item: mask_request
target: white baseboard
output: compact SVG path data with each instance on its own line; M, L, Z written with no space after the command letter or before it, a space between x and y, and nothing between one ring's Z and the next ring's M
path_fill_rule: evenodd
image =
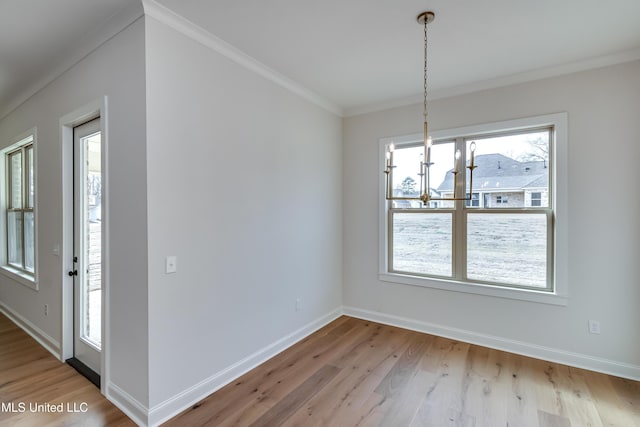
M4 303L0 302L0 311L5 315L19 327L22 329L53 355L57 359L62 361L60 343L31 322L13 310Z
M148 419L150 426L156 426L169 419L231 382L252 369L285 350L296 343L342 315L342 308L339 308L311 322L290 334L232 365L169 399L151 408Z
M147 407L139 402L115 384L109 383L106 388L106 395L109 400L130 418L139 426L147 426L148 424L147 420L149 411Z
M640 366L625 363L537 345L469 331L411 319L393 315L351 307L343 307L345 315L389 325L448 338L469 343L535 358L625 378L640 382Z

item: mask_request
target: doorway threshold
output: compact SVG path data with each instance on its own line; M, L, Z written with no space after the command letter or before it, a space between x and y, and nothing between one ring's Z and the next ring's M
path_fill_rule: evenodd
M100 389L101 385L101 379L99 374L98 374L78 359L74 358L70 358L66 360L66 363L75 369L79 373L85 377L99 389Z

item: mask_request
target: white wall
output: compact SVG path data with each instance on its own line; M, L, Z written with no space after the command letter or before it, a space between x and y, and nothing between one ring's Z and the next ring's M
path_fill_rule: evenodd
M62 339L62 286L73 286L64 273L71 262L53 254L54 247L63 243L62 156L59 121L62 117L106 95L108 99L108 147L109 179L105 186L108 193L109 265L111 307L110 378L113 384L144 405L148 404L147 276L145 130L144 19L139 19L100 47L32 97L0 122L0 146L5 147L13 137L33 127L37 127L37 206L39 291L34 291L0 275L0 303L7 309L35 327L59 346ZM44 317L44 304L49 304L49 315Z
M221 385L214 378L224 370L340 307L342 270L342 132L342 120L152 18L146 18L147 57L148 213L149 262L150 406L153 413L169 413L182 403L169 400L183 391L197 393L201 381L209 380L212 387ZM164 274L164 260L167 255L177 255L177 274ZM301 298L301 310L295 311L295 298Z
M421 133L421 104L348 118L344 122L344 304L358 312L389 319L398 316L414 324L493 344L498 342L510 349L535 353L536 346L547 350L536 353L584 364L591 363L591 367L640 377L640 342L638 338L640 289L640 224L640 199L637 194L640 171L637 165L640 154L640 61L626 64L430 102L430 124L436 130L567 111L569 124L569 192L558 196L569 200L568 257L560 261L568 263L570 297L568 307L556 306L383 282L378 280L378 184L382 166L378 164L378 138ZM588 334L587 319L599 320L603 329L600 335Z

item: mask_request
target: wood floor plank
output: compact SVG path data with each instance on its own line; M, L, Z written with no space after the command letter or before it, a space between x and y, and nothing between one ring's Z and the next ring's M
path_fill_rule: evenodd
M446 352L439 369L436 379L427 392L427 394L415 416L412 422L411 426L445 426L454 425L471 426L475 425L475 416L468 412L468 391L471 379L466 375L468 366L467 357L470 348L469 344L442 339L440 343L440 350Z
M433 380L434 374L419 370L420 363L429 343L426 336L416 336L402 353L393 367L382 380L374 392L384 397L384 399L371 414L370 418L378 420L376 423L380 425L407 425L413 420L419 404Z
M535 384L537 405L538 409L547 413L555 415L560 415L564 414L564 402L561 396L562 392L558 384L558 369L554 364L546 361L538 360L531 361L533 372L533 383Z
M538 410L539 426L542 427L571 427L572 425L569 419L565 417L545 412L546 411Z
M506 397L507 407L507 423L510 425L527 427L532 426L537 426L539 422L539 416L537 408L537 396L535 390L529 387L530 380L534 375L528 359L522 357L501 352L507 361L504 372L505 376L510 382L510 390Z
M278 426L282 420L286 420L312 397L317 393L332 379L336 376L340 369L331 365L325 365L312 375L304 382L253 423L250 425L253 427L267 427Z
M612 384L610 377L603 375L591 375L587 374L589 378L587 385L589 388L593 403L604 426L617 427L634 426L634 421L631 415L625 411L625 403Z
M625 410L626 410L633 414L636 421L636 425L640 427L640 382L617 377L609 376L610 381L625 405Z
M563 397L566 417L573 422L579 425L599 427L604 425L600 417L592 398L591 393L582 375L583 370L576 368L560 365L559 369L564 370L563 375L559 376L560 383L564 390Z
M398 390L405 387L410 378L414 375L420 360L427 346L424 339L413 340L406 350L402 353L389 373L383 379L378 387L374 391L388 399L396 395Z
M386 401L390 402L384 411L379 423L380 425L397 426L409 426L416 417L419 409L430 387L435 380L436 374L421 370L415 370L406 385L399 390L396 397Z
M250 401L232 415L216 423L215 426L219 427L247 426L250 425L272 408L273 404L269 402L259 401Z

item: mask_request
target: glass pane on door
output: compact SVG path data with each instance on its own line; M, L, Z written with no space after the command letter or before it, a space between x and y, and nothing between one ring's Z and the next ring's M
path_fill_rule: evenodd
M102 276L101 265L102 234L101 213L102 209L101 134L98 133L82 139L83 163L82 179L83 213L82 235L83 257L85 271L81 285L81 321L80 328L82 338L100 349L101 343L101 280Z

